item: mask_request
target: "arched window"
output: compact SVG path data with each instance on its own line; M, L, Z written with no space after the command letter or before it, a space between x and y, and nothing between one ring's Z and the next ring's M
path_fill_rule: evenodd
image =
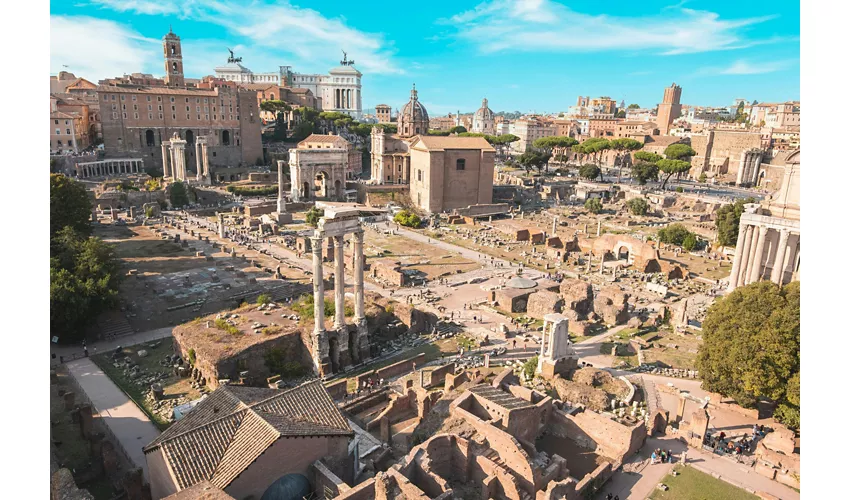
M176 54L176 49L175 45L171 45L170 47L172 56L173 55Z
M456 162L456 170L465 170L465 159L457 159Z
M177 64L178 63L174 62L172 64L172 70L175 72L177 72Z
M275 96L272 92L270 95L270 100L275 100Z
M230 145L230 136L229 131L225 130L223 131L222 132L222 144L225 145Z
M155 146L155 142L154 131L149 129L145 132L146 145L149 146Z

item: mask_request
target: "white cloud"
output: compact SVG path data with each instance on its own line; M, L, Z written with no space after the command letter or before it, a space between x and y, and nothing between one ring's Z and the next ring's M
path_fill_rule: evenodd
M717 13L683 8L679 5L667 7L663 14L631 18L579 13L551 0L495 0L480 4L473 9L456 15L441 22L457 28L456 37L477 46L484 53L507 51L540 51L565 52L623 50L647 50L667 55L736 49L767 43L774 43L786 39L778 37L761 40L752 40L745 37L745 28L771 20L776 16L767 16L730 20L721 19Z
M719 74L730 75L746 75L770 73L778 71L786 68L793 64L795 60L776 61L766 62L758 62L754 63L744 60L738 60L728 67L718 71Z
M286 1L271 3L256 1L245 3L229 0L163 0L156 2L148 0L93 0L100 5L121 12L129 11L147 14L171 14L183 19L211 23L225 28L232 34L245 38L244 44L256 50L268 53L278 64L294 64L299 72L324 72L342 58L342 50L346 51L364 73L379 74L403 74L394 59L394 51L391 44L379 34L363 32L349 26L343 18L329 18L314 10L293 5ZM254 71L272 71L277 67L263 68L251 63L247 56L243 63ZM179 25L174 25L175 31L179 33Z
M52 15L50 19L50 70L52 74L66 70L96 83L100 79L118 76L126 73L139 72L150 72L157 74L160 52L158 48L160 41L146 38L130 28L112 21L82 16L66 16Z
M179 11L177 5L169 2L146 0L91 0L94 5L98 5L113 10L120 12L133 12L139 14L155 15L172 14L177 14Z

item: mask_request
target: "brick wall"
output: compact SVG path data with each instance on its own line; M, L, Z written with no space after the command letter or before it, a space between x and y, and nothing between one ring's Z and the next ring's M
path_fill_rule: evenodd
M592 411L586 411L572 415L567 414L561 411L555 410L551 412L549 429L553 434L572 439L582 446L596 451L600 454L621 463L624 458L636 452L644 443L646 436L646 428L643 420L632 426L625 425Z
M431 388L444 384L446 379L446 375L455 371L455 362L447 364L426 373L426 379L425 388Z

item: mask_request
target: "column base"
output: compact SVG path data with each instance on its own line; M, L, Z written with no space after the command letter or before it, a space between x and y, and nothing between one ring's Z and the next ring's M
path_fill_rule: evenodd
M359 360L361 363L371 358L371 349L367 324L365 318L355 320L356 333L355 346L357 346L359 354Z

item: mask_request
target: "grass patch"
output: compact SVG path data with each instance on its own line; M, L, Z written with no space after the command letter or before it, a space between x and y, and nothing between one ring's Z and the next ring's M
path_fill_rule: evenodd
M270 326L262 329L262 333L265 335L275 335L281 332L283 327L279 326Z
M759 498L742 489L687 466L677 466L673 469L679 472L678 476L666 475L661 482L669 487L667 492L655 489L649 497L652 500L696 500L713 499L736 500L755 500Z
M298 300L292 303L291 308L299 316L302 321L312 320L314 317L314 298L312 294L306 294L301 296ZM328 298L324 298L324 314L325 318L333 318L335 314L335 302ZM353 304L346 300L344 307L344 313L345 317L353 317L354 313Z
M220 318L215 320L215 326L219 329L224 331L232 335L241 335L241 331L236 327L227 322L227 320Z

